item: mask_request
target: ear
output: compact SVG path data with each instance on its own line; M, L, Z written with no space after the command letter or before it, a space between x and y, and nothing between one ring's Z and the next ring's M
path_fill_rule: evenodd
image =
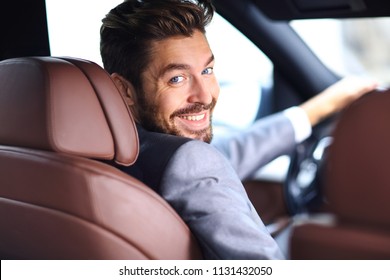
M133 117L136 122L139 122L139 118L137 106L137 99L134 87L133 86L130 81L129 81L117 73L112 73L111 77L119 91L123 97L127 105L128 105Z
M125 100L128 106L132 106L137 103L136 102L136 96L134 88L132 84L126 79L117 73L114 73L110 75L115 84L118 89Z

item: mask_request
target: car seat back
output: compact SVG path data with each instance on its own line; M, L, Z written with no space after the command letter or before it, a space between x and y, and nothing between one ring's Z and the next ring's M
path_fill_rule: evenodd
M335 129L333 143L329 149L325 172L324 192L331 217L330 223L316 223L311 221L300 224L294 227L291 240L291 258L296 259L390 259L390 205L389 201L390 193L390 174L389 170L390 162L390 131L389 127L390 113L390 90L373 92L359 99L343 112Z
M98 64L75 58L27 57L0 61L0 255L2 259L198 259L202 257L196 241L186 225L175 212L164 200L145 185L109 164L112 160L118 164L128 166L136 161L139 147L137 133L133 119L122 97L108 74Z

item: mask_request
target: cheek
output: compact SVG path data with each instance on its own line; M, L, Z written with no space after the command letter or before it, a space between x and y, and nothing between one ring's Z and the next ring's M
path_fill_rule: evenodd
M157 100L158 114L161 117L167 120L168 120L173 113L179 109L182 103L179 96L176 97L176 95L172 93L169 94L164 97L166 98L161 98Z

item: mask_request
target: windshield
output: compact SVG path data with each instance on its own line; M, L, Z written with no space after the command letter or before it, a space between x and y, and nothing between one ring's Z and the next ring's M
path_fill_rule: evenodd
M390 69L390 52L387 51L390 44L390 18L366 18L364 19L329 19L307 20L300 20L292 21L291 25L326 65L338 74L342 76L353 74L362 75L367 75L373 77L381 82L383 86L390 86L390 75L388 74Z

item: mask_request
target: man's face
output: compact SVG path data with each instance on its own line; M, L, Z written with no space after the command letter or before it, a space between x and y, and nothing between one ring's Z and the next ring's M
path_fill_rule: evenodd
M204 34L196 30L192 37L177 36L153 43L151 61L146 71L142 75L143 94L144 100L138 104L138 111L142 124L147 128L159 132L182 136L201 140L210 143L212 137L211 116L219 94L219 86L213 72L214 58Z

